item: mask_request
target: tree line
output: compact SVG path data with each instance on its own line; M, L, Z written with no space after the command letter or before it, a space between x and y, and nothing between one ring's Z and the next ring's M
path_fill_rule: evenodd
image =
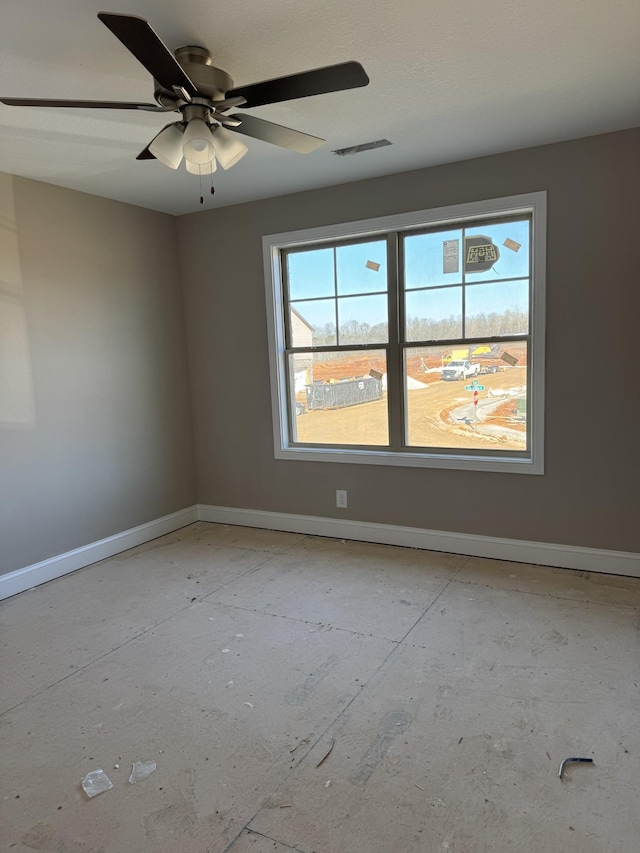
M466 321L466 337L473 338L491 337L525 333L528 331L528 312L508 308L505 312L481 313L468 317ZM451 315L447 318L436 320L426 318L410 317L407 322L407 341L434 341L461 338L461 315ZM373 324L351 320L339 326L339 345L377 344L387 342L387 322ZM313 346L327 346L336 345L336 325L330 322L314 329L312 340Z

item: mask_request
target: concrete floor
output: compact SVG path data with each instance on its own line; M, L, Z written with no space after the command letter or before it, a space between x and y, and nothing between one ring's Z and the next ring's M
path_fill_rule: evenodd
M640 580L219 525L199 523L0 604L2 631L0 705L0 850L66 853L288 853L392 853L554 851L638 853L640 830ZM115 787L89 800L79 785L83 775L104 768ZM127 782L133 761L155 759L157 772L134 785ZM595 765L570 765L562 782L557 774L562 757L592 756Z

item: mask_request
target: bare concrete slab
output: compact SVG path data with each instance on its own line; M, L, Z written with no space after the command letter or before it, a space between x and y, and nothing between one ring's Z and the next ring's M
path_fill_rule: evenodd
M462 851L575 851L581 853L613 849L632 853L638 822L633 790L640 768L637 704L601 694L594 701L536 702L525 696L511 695L509 674L489 685L464 673L434 671L423 649L400 646L375 680L338 720L290 780L285 780L272 799L292 803L286 810L263 807L249 827L296 849L337 853L345 850ZM557 777L560 760L572 754L593 757L595 765L572 765L563 781ZM319 767L315 766L333 740L332 755Z
M590 602L596 604L609 604L640 609L640 591L637 579L593 572L586 572L471 557L456 577L457 581L503 589L526 592Z
M212 544L232 546L250 550L266 551L271 553L284 554L305 542L309 537L308 535L274 530L245 527L223 524L204 524L200 523L197 530L197 541L204 541Z
M391 643L337 630L310 632L306 625L277 617L197 602L193 606L1 717L11 734L2 758L13 771L0 779L4 831L13 843L44 822L56 838L71 848L87 838L77 835L77 822L90 812L92 837L98 849L143 851L170 848L179 836L194 844L206 837L210 850L223 850L271 793L275 780L289 776L337 714L357 695L394 647ZM104 768L116 787L88 802L78 783L87 771ZM126 783L133 761L155 759L158 768L152 776L132 786ZM125 845L120 834L113 843L113 828L121 814L130 814ZM22 827L27 805L32 823ZM51 733L51 719L56 719L55 732Z
M475 586L454 581L406 638L406 642L424 648L432 668L443 673L456 673L482 678L487 686L495 684L497 671L500 681L511 672L510 694L542 700L552 697L556 701L590 703L596 694L615 694L618 700L631 700L639 695L640 673L640 636L637 613L633 608L606 606L548 596Z
M640 765L640 581L221 525L197 524L0 604L2 632L0 710L0 850L15 853L320 853L458 853L637 852L640 829L637 786ZM79 787L83 775L99 767L109 775L114 787L90 800ZM127 783L133 761L155 759L157 771L137 784ZM569 756L592 757L594 764L568 765L563 781L557 777L560 760Z
M11 672L11 679L5 679L0 694L0 712L11 707L166 619L229 580L255 568L271 558L270 554L215 545L170 540L154 547L101 562L22 594L0 605L0 628L3 634L0 649L0 672Z
M468 561L469 557L452 554L408 548L314 536L309 536L296 546L295 553L299 556L311 556L315 559L322 560L328 563L334 562L348 566L366 566L369 570L374 569L388 570L391 565L405 577L417 579L424 577L426 570L433 577L452 578Z
M337 544L335 540L317 540L305 543L286 555L275 557L244 581L240 580L223 586L208 598L213 601L312 622L318 622L393 640L400 640L447 584L447 580L464 564L466 557L388 548L382 551L379 546L362 543Z
M228 853L290 853L292 848L276 842L271 839L259 834L249 831L245 831L229 849Z

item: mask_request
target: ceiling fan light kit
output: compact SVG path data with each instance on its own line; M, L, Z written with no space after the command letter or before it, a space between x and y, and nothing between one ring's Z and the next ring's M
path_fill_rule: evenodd
M212 132L217 158L222 168L226 170L230 168L234 165L248 152L248 148L230 132L221 126L217 126Z
M172 169L176 170L179 166L183 158L183 145L184 127L179 123L174 123L164 128L154 139L148 147L151 154L162 163Z
M158 160L171 169L177 170L184 156L187 172L201 176L216 171L216 159L225 170L237 163L249 150L236 138L235 132L301 153L309 153L323 144L324 140L253 116L226 115L231 108L249 109L258 106L360 87L368 85L369 79L359 62L350 61L235 88L231 76L213 65L209 50L199 46L185 46L171 52L144 18L126 14L101 12L97 16L153 77L155 104L101 101L18 98L0 98L0 102L13 106L140 110L160 113L179 112L180 120L163 128L137 156L138 160Z
M209 125L199 118L194 118L189 121L184 132L183 143L183 153L186 160L196 165L203 165L211 161L215 155L215 149L211 132Z
M194 175L205 176L211 175L216 171L217 167L216 159L214 157L212 160L204 164L195 164L188 160L185 160L185 166L187 172Z

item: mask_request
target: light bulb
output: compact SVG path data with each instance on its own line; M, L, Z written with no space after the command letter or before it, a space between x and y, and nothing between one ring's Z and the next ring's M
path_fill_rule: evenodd
M202 164L195 164L186 158L185 163L186 169L188 173L196 175L209 175L215 172L217 167L216 161L214 157L210 162Z
M203 165L210 162L215 155L215 151L211 129L202 119L194 118L188 124L183 136L183 149L184 157L193 164L198 165Z

